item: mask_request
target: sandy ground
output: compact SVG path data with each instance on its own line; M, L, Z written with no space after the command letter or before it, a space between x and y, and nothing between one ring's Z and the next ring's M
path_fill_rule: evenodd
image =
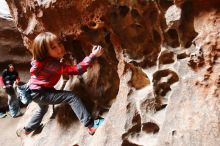
M21 146L21 140L18 136L17 138L16 132L16 128L18 123L21 118L22 117L13 118L8 115L4 118L1 118L0 121L0 132L1 130L0 139L0 146ZM23 114L25 110L26 109L22 109Z

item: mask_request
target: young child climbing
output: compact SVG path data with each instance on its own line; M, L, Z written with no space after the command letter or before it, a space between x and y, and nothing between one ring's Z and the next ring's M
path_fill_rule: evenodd
M103 118L93 119L91 115L86 108L78 96L71 91L55 90L54 86L60 78L62 74L77 75L83 74L87 69L93 59L102 55L103 53L103 48L99 46L94 46L90 55L84 58L83 61L76 65L67 65L60 62L64 55L65 51L64 46L56 35L50 32L43 32L36 37L33 42L32 51L33 59L31 63L32 66L30 70L31 77L28 83L29 87L31 91L32 100L38 104L38 110L36 110L32 117L26 126L22 129L17 130L17 135L20 136L23 134L28 135L39 127L43 117L47 111L49 104L53 104L68 103L71 107L80 121L88 130L89 134L93 135L97 129L104 120Z

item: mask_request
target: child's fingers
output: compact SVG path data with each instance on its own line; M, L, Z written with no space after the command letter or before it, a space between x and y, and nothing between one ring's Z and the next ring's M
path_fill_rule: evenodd
M98 45L96 50L99 51L100 49Z
M101 56L99 55L103 54L104 50L103 49L100 45L94 45L92 51L95 55L96 53L96 56Z
M99 49L97 50L99 50L103 49L102 48L99 44L97 48Z
M100 50L103 50L101 46L99 46Z
M94 44L92 50L96 50L97 46L95 45Z
M96 46L93 46L92 49L92 51L94 51Z

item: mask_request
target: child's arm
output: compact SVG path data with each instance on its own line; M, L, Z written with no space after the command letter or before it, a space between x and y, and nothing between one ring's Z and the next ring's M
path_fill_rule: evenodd
M101 46L96 46L94 47L93 48L92 53L88 56L83 59L83 61L76 65L63 65L61 69L61 74L75 74L80 75L87 71L87 69L91 63L92 60L94 60L94 58L101 56L103 52L103 48L102 50Z
M91 62L95 57L93 54L90 54L90 55L84 58L83 61L76 65L62 65L61 72L61 74L69 74L80 75L84 73L84 71L85 73L87 69Z

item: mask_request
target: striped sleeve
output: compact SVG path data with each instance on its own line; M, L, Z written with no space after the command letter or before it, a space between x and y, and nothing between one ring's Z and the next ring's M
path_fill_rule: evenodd
M94 54L90 54L90 55L84 58L83 61L76 65L65 65L63 64L61 68L61 74L67 74L80 75L87 71L87 68L90 66L91 62L95 57L95 55Z
M36 74L34 75L38 75L39 74L42 67L44 66L45 62L38 61L34 60L31 61L31 66L32 66L30 70L30 72Z

